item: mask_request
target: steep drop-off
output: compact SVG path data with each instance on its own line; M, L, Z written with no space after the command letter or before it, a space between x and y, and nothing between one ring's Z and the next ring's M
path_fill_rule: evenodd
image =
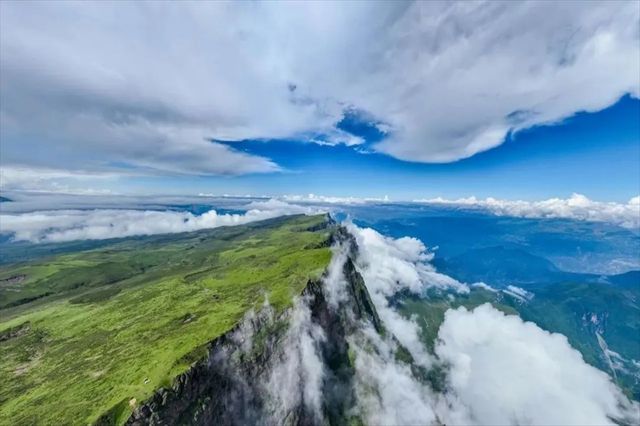
M358 249L353 237L341 226L333 234L334 258L328 271L318 280L310 280L293 307L276 316L268 303L257 312L248 314L244 321L230 332L211 342L206 358L196 363L176 380L170 388L160 389L153 397L138 408L127 421L128 425L222 424L231 425L261 424L270 425L361 424L362 420L358 407L355 379L354 353L355 337L367 326L377 333L386 334L361 276L356 269L353 259ZM402 350L396 340L398 352ZM373 346L366 350L376 351Z

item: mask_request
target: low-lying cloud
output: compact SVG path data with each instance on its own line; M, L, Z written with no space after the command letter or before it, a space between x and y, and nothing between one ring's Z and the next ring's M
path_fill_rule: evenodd
M572 348L564 335L546 332L533 323L523 321L517 316L507 316L487 303L470 312L464 308L448 310L439 331L434 354L427 351L415 319L403 317L388 301L399 292L408 291L421 296L428 287L467 293L469 287L435 271L429 264L432 256L421 241L413 238L388 238L371 229L348 224L348 228L358 243L357 267L362 275L384 326L412 355L416 363L428 369L439 366L445 371L447 392L438 394L424 384L393 356L394 342L379 337L371 327L365 329L359 339L353 338L358 380L359 403L368 421L392 424L432 424L436 423L478 425L613 425L615 420L632 423L640 417L639 405L629 401L608 375L587 364L578 351ZM508 286L510 294L525 302L534 296L520 288ZM489 287L477 282L476 286Z
M54 210L15 214L0 214L0 233L11 234L15 241L44 242L59 242L77 240L94 240L125 237L139 235L185 232L224 226L238 225L285 215L317 213L321 211L311 207L297 206L276 200L250 202L246 207L247 211L241 214L220 214L214 209L199 215L188 212L169 211L101 209L89 210Z
M518 316L506 315L486 303L471 311L461 308L447 311L444 322L439 330L436 353L440 359L448 364L448 384L466 411L471 424L490 425L614 425L613 419L625 419L633 424L639 417L638 404L631 404L606 374L585 363L580 353L571 347L566 337L560 334L550 333L529 322L523 322Z
M320 356L320 346L327 339L322 328L311 320L311 313L308 300L302 298L294 300L294 306L292 310L288 329L282 343L284 350L282 356L274 366L264 387L265 393L270 396L272 422L266 423L275 425L281 423L296 407L304 404L310 416L314 417L316 424L322 424L324 419L322 408L322 390L324 371L325 367Z
M415 425L436 424L435 398L429 388L414 377L409 366L398 361L395 354L395 348L392 342L379 336L371 327L364 330L364 334L358 339L351 339L350 344L355 354L356 384L356 393L359 407L367 424L396 425L404 425L411 426Z
M640 228L640 196L632 198L626 203L606 202L594 201L581 194L573 194L568 199L554 198L541 201L506 200L493 198L479 199L475 197L463 198L452 200L440 198L414 200L415 202L442 205L460 206L466 208L477 208L484 209L496 215L530 218L564 218L589 221L607 222L628 228Z
M468 292L469 290L467 286L446 275L440 273L429 263L434 257L421 240L411 237L393 238L385 236L370 228L361 228L349 222L346 227L355 237L358 245L361 249L358 258L359 265L363 271L370 291L381 296L389 297L401 290L408 290L416 294L421 294L427 287L435 287L443 289L454 289L460 292Z
M383 323L411 353L417 363L427 367L432 363L421 341L419 328L416 322L403 317L389 305L389 298L401 291L408 291L419 296L428 288L451 289L464 293L470 291L467 286L446 275L439 273L428 263L433 257L422 242L416 238L406 237L396 239L384 236L371 228L362 228L350 223L346 227L355 238L359 248L356 265L364 279L373 302Z

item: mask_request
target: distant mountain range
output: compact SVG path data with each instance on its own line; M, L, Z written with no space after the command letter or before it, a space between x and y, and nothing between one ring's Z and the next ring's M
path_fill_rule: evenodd
M440 272L446 273L461 281L469 283L483 282L495 287L502 288L508 285L516 285L526 287L530 285L538 285L546 283L576 282L605 283L626 287L640 285L640 270L629 271L621 274L608 275L570 272L560 270L554 263L540 256L536 256L521 249L506 248L502 246L495 246L469 250L459 255L445 259L436 257L433 262Z
M638 231L600 222L575 221L563 219L537 219L496 216L480 212L455 211L424 206L394 205L393 208L373 206L348 208L346 213L353 217L355 222L394 237L411 236L418 238L435 251L437 261L452 260L465 254L481 256L482 260L472 261L475 265L481 263L496 264L497 260L491 260L492 256L500 257L506 254L515 265L531 261L536 265L525 267L530 270L517 279L527 283L529 273L536 269L549 273L553 267L526 254L546 259L561 271L598 276L619 274L632 270L640 270L640 235ZM467 253L478 249L488 249L484 251Z

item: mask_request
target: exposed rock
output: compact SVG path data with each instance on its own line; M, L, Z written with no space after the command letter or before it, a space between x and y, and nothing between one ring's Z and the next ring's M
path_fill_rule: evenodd
M1 279L0 280L0 286L5 285L10 285L22 283L26 278L26 274L19 274L17 275L11 276L7 278Z
M27 333L31 328L30 322L26 322L24 323L10 328L1 332L0 335L0 342L6 341L15 338L19 337Z

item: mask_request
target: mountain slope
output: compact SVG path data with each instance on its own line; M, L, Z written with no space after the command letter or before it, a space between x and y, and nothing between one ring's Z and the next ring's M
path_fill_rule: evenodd
M530 254L524 250L499 246L469 250L459 255L447 259L437 264L440 270L451 275L464 282L484 282L496 285L505 285L509 283L519 283L534 282L542 276L554 275L559 272L553 263L544 258Z
M531 418L536 424L580 424L597 417L597 424L627 424L639 411L604 374L589 366L561 335L553 336L514 315L506 316L487 305L472 312L447 308L491 303L508 314L519 314L540 323L540 316L550 320L549 329L570 323L570 315L586 298L570 289L557 301L545 295L543 286L531 288L535 296L513 286L503 291L484 286L469 288L433 270L419 241L408 238L393 239L349 223L339 226L324 216L283 218L248 226L188 234L121 240L94 250L51 257L4 268L5 294L19 293L1 313L8 318L0 323L0 369L10 385L0 391L0 424L31 424L168 425L179 424L278 425L449 424L520 424ZM593 331L601 351L612 360L619 341L599 322ZM549 381L540 380L549 367L560 367ZM549 300L549 305L537 312L533 304ZM33 301L20 295L21 285L33 297ZM593 316L584 311L581 318L591 325ZM598 300L587 300L586 306L602 307ZM71 287L60 277L77 278ZM611 295L595 293L606 304ZM623 325L626 311L613 321ZM88 267L97 272L94 276L81 273ZM481 380L466 381L469 372ZM565 383L580 378L573 388ZM547 414L538 406L553 407ZM565 328L571 342L573 329ZM613 284L598 284L617 291ZM530 405L541 396L545 402Z
M572 345L581 352L587 362L611 374L620 385L628 389L636 400L640 400L640 340L640 287L625 287L599 283L567 282L530 290L536 295L529 303L513 304L523 319L532 321L546 329L564 334Z
M0 424L88 424L109 411L117 423L123 422L134 407L206 354L206 344L234 327L249 310L262 305L266 297L276 313L291 305L293 297L300 294L309 279L317 278L327 268L331 255L328 245L330 223L325 216L277 218L250 225L180 234L119 240L98 249L56 256L4 267L0 271L0 318L0 369L3 379L0 395Z
M524 286L545 282L582 281L598 281L602 279L600 275L562 271L546 258L532 254L520 248L510 248L502 246L495 246L469 250L447 259L437 258L433 262L439 270L461 281L470 283L483 282L498 287L502 287L512 284Z

